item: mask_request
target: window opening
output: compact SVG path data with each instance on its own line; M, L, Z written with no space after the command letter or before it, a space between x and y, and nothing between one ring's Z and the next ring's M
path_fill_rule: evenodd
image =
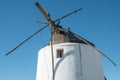
M63 49L57 49L56 59L57 58L61 58L63 55Z

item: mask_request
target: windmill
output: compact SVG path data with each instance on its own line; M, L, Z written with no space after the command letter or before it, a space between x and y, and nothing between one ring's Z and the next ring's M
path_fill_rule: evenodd
M94 44L90 42L78 35L74 33L69 29L65 29L61 26L58 24L56 24L57 21L59 23L60 20L64 18L81 10L83 8L80 8L54 21L51 19L50 14L45 11L40 5L37 1L36 4L37 7L46 19L49 22L45 26L37 31L14 48L7 53L6 52L6 56L8 55L17 49L27 41L44 29L48 26L50 26L51 30L51 39L48 45L47 45L41 49L40 50L38 53L38 60L37 71L36 80L74 80L105 80L104 77L100 55L101 54L107 58L109 60L116 66L116 64L108 57L98 49L96 48Z

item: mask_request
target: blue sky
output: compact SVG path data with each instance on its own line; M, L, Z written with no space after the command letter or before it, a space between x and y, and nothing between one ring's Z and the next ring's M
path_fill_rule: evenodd
M66 28L70 27L72 31L80 35L95 44L101 51L107 55L116 62L117 66L118 67L114 67L106 58L102 57L103 66L104 70L104 73L108 80L119 80L120 78L120 48L120 36L119 38L120 32L120 1L118 0L65 0L36 0L0 0L0 80L35 80L36 75L37 55L38 50L44 46L49 40L49 28L47 28L37 35L35 36L30 40L18 49L8 56L4 56L4 54L8 51L13 48L23 40L27 38L28 36L44 26L43 24L38 24L32 21L35 20L39 20L44 22L46 21L34 4L37 1L41 4L44 8L47 7L49 12L50 13L53 20L54 20L80 7L84 9L74 15L72 15L66 18L61 21L61 25L63 25L65 29Z

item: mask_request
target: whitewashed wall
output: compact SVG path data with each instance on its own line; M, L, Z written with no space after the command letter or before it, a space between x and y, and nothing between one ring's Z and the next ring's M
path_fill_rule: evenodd
M96 50L89 46L85 44L75 43L60 43L62 44L57 44L53 46L54 60L54 62L55 66L54 64L55 76L55 80L104 80L104 75L103 71L102 66L100 55ZM49 46L46 47L41 49L38 54L38 60L37 71L36 80L52 80L52 64L51 47ZM62 49L64 50L64 54L62 58L56 58L57 51L56 53L57 48L58 49Z

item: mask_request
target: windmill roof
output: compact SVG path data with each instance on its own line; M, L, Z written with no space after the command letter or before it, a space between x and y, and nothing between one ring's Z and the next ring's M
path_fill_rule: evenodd
M61 27L61 30L56 30L53 32L52 41L53 39L53 44L64 43L62 42L67 42L80 43L89 44L93 46L94 46L94 44L80 36L76 34L68 29L62 29Z

